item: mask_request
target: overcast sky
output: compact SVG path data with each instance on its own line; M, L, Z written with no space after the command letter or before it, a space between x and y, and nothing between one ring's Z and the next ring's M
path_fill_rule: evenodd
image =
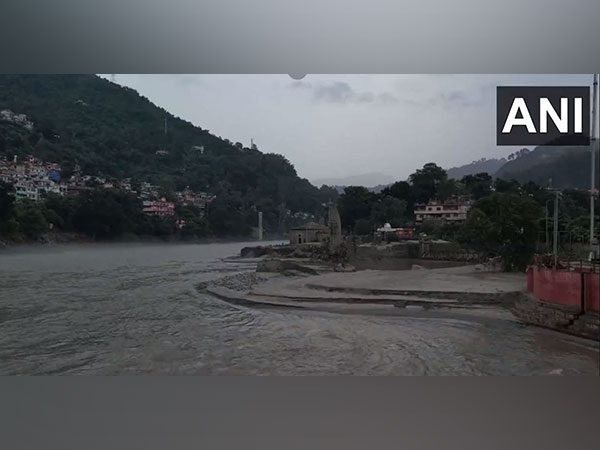
M312 181L375 173L382 175L369 178L382 183L403 179L427 162L435 162L445 168L465 164L480 158L506 157L516 148L495 146L495 88L499 85L592 85L592 75L308 75L298 82L286 75L127 75L114 75L115 82L134 89L168 111L220 136L249 146L251 137L261 151L283 154L294 164L299 175Z

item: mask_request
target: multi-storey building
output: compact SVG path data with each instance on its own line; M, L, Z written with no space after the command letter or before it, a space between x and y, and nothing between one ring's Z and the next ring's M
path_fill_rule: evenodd
M159 200L147 200L143 201L143 212L147 214L159 216L173 216L175 213L175 203L167 201L164 197Z
M60 166L53 163L45 164L28 154L22 163L17 161L16 156L10 164L5 157L0 163L0 180L14 186L14 193L16 200L20 200L27 199L35 201L44 199L48 194L53 193L60 195L64 195L66 191L66 185L61 183L59 174Z
M199 208L204 216L206 212L206 207L215 197L203 192L198 193L191 191L188 187L184 190L176 193L177 200L184 206L188 206L190 205Z
M447 222L460 222L466 220L468 211L470 208L470 203L462 198L458 198L454 199L443 201L436 200L430 201L426 204L416 204L414 208L415 219L418 224L429 220L439 220Z

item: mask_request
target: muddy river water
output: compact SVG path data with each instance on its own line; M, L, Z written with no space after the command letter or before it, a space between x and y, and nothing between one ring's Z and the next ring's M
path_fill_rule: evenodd
M254 269L252 264L241 260L233 262L224 258L238 254L244 243L224 244L185 244L77 245L16 248L0 251L0 374L83 374L315 375L336 374L376 375L563 375L580 374L599 375L598 345L593 342L522 324L505 311L495 311L487 317L421 316L382 316L363 314L343 314L234 306L197 289L198 283Z

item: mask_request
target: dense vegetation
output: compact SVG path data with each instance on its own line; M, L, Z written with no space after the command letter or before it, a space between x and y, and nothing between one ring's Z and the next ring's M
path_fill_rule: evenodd
M429 163L411 175L407 181L396 182L377 194L363 187L347 187L338 202L343 225L347 231L362 235L370 235L375 228L388 222L395 227L414 226L413 208L416 203L422 203L432 199L444 200L457 196L466 196L474 201L466 222L461 224L446 224L438 222L426 222L416 228L431 237L455 242L464 248L478 251L493 256L501 256L505 270L522 269L531 259L537 247L543 252L546 238L545 227L552 228L553 205L554 193L532 182L521 183L516 180L495 179L486 173L465 176L459 181L448 178L447 173L434 163ZM589 194L581 190L567 189L562 192L559 204L559 238L562 250L568 250L568 244L587 242L589 231ZM545 209L547 205L549 221L545 222Z
M177 217L185 220L186 226L177 232L175 224L176 217L162 218L143 214L140 200L132 193L114 189L98 189L87 191L76 197L64 197L52 194L43 202L24 201L14 202L14 197L9 194L13 187L0 182L0 235L19 240L37 239L47 233L50 229L65 232L73 232L82 233L94 239L131 238L137 236L148 237L153 236L166 238L176 233L182 238L200 238L208 235L210 231L208 220L201 216L200 212L193 207L183 207L178 204Z
M160 186L165 192L180 190L187 186L196 191L207 191L218 196L209 217L211 233L222 236L247 236L252 226L256 226L256 210L263 210L265 231L272 233L282 232L297 212L320 216L324 212L323 205L332 194L326 190L320 190L298 176L293 166L282 155L261 153L257 148L248 148L221 138L170 114L133 90L92 75L1 75L0 80L0 108L27 115L34 124L33 130L8 123L0 123L0 154L9 157L31 154L44 161L55 162L63 165L63 177L68 176L76 164L87 174L147 181ZM158 149L169 154L155 154Z
M507 179L515 179L521 183L534 182L545 187L551 182L552 187L562 189L588 189L590 184L590 148L579 147L542 146L531 150L524 148L511 154L505 159L482 159L463 166L448 169L448 177L459 180L466 176L484 172L496 177ZM596 187L600 178L600 170L596 170ZM600 164L598 156L595 163Z

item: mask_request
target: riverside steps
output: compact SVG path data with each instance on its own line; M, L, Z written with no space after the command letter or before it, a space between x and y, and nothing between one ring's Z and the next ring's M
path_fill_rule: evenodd
M234 291L222 286L208 288L213 294L225 299L229 296L238 301L244 300L248 304L264 304L285 306L310 307L327 304L366 305L384 305L398 307L418 306L427 309L439 307L452 308L464 308L479 305L487 305L510 304L525 293L526 281L525 274L505 273L487 270L478 265L438 269L422 269L398 271L368 270L353 272L334 272L310 276L287 276L273 275L265 277L262 281L249 286L245 291L238 290Z
M329 312L422 317L440 317L471 320L476 317L480 320L502 320L543 327L589 339L598 340L598 311L580 312L536 298L531 292L531 273L507 273L482 264L465 266L427 269L415 264L411 270L380 270L334 271L325 264L296 259L292 260L270 260L261 267L277 266L281 271L246 273L242 279L225 279L217 284L209 284L204 288L211 294L221 299L238 305L256 307L278 307L316 310ZM297 270L301 264L303 270Z

